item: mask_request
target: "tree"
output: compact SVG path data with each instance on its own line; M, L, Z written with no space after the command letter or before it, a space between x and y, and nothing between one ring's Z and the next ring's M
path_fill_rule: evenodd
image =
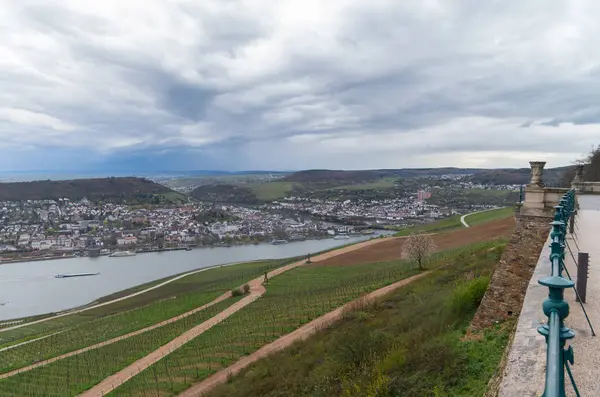
M423 233L412 233L407 239L404 246L404 252L410 259L416 263L419 269L424 269L423 265L435 250L435 245L432 238L430 236Z

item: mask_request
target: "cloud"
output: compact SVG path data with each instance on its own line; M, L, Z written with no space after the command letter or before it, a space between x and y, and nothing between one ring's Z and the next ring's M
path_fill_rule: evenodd
M314 0L220 0L190 1L142 0L92 2L71 0L23 1L5 4L0 11L0 142L1 167L15 169L67 168L71 167L178 168L274 169L448 166L524 167L530 157L547 158L551 165L566 165L600 141L600 55L594 50L600 34L596 18L600 5L592 1L553 1L552 6L536 1L478 2L474 1Z

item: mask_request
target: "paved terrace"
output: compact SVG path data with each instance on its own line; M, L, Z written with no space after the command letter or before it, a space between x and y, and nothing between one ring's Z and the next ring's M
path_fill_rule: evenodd
M577 260L578 252L589 252L589 276L587 286L587 296L585 308L598 336L593 337L579 302L576 302L574 289L565 290L565 300L570 304L570 314L565 323L577 334L571 342L574 350L575 363L571 368L581 396L600 396L600 195L578 195L577 199L580 207L576 220L575 234L567 236L567 245L564 263L575 282L577 278L577 266L568 248ZM525 299L499 393L500 397L541 396L544 390L546 358L546 345L544 337L537 333L537 327L548 320L542 312L542 303L548 294L548 288L538 284L538 280L550 274L550 238L541 254L527 290ZM567 396L576 396L567 374L565 374Z

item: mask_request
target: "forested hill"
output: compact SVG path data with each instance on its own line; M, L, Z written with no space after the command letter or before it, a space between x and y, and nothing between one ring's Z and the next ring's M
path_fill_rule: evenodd
M85 198L94 202L106 202L136 204L174 204L187 201L187 197L164 186L143 178L131 177L84 179L54 181L50 180L27 182L0 183L0 201L13 201L30 200L57 199L66 198L72 200L79 200Z

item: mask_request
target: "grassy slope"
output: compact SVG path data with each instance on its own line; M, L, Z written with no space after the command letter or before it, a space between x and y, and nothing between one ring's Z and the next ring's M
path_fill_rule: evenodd
M465 217L465 222L471 226L480 224L496 220L510 217L514 215L514 207L507 207L498 209L473 214Z
M253 192L259 200L264 201L270 201L279 199L285 197L287 193L291 191L294 187L296 183L290 182L280 182L276 181L274 182L270 182L254 184L251 188Z
M460 220L461 215L456 215L429 223L406 228L401 230L394 235L399 236L407 236L413 233L418 233L422 232L427 233L432 233L447 232L453 230L462 228L463 226Z
M175 395L192 384L229 365L251 352L323 314L363 294L409 276L416 272L408 262L394 261L374 264L332 267L304 267L295 269L271 280L265 296L158 362L116 390L113 394L118 396ZM497 254L489 250L492 245L485 243L437 254L431 266L435 267L445 265L450 261L469 256L472 252L482 250L497 258Z
M461 215L457 215L446 218L426 224L406 228L401 230L394 235L399 236L407 236L413 233L417 233L421 232L428 233L435 233L446 232L462 228L464 227L461 221ZM514 212L513 207L506 207L504 208L478 213L465 217L465 221L471 226L489 222L495 220L507 218L513 216Z
M343 321L334 327L252 366L211 393L212 397L264 396L269 397L300 396L320 397L345 396L471 396L482 395L500 360L508 339L510 327L506 325L487 330L480 340L461 341L464 331L484 294L493 266L497 263L503 248L503 244L491 243L470 253L455 256L449 266L382 299L376 303L349 313Z
M366 183L362 183L346 185L341 186L333 188L333 190L372 190L387 189L395 187L395 182L400 178L392 177L386 177L372 182Z

